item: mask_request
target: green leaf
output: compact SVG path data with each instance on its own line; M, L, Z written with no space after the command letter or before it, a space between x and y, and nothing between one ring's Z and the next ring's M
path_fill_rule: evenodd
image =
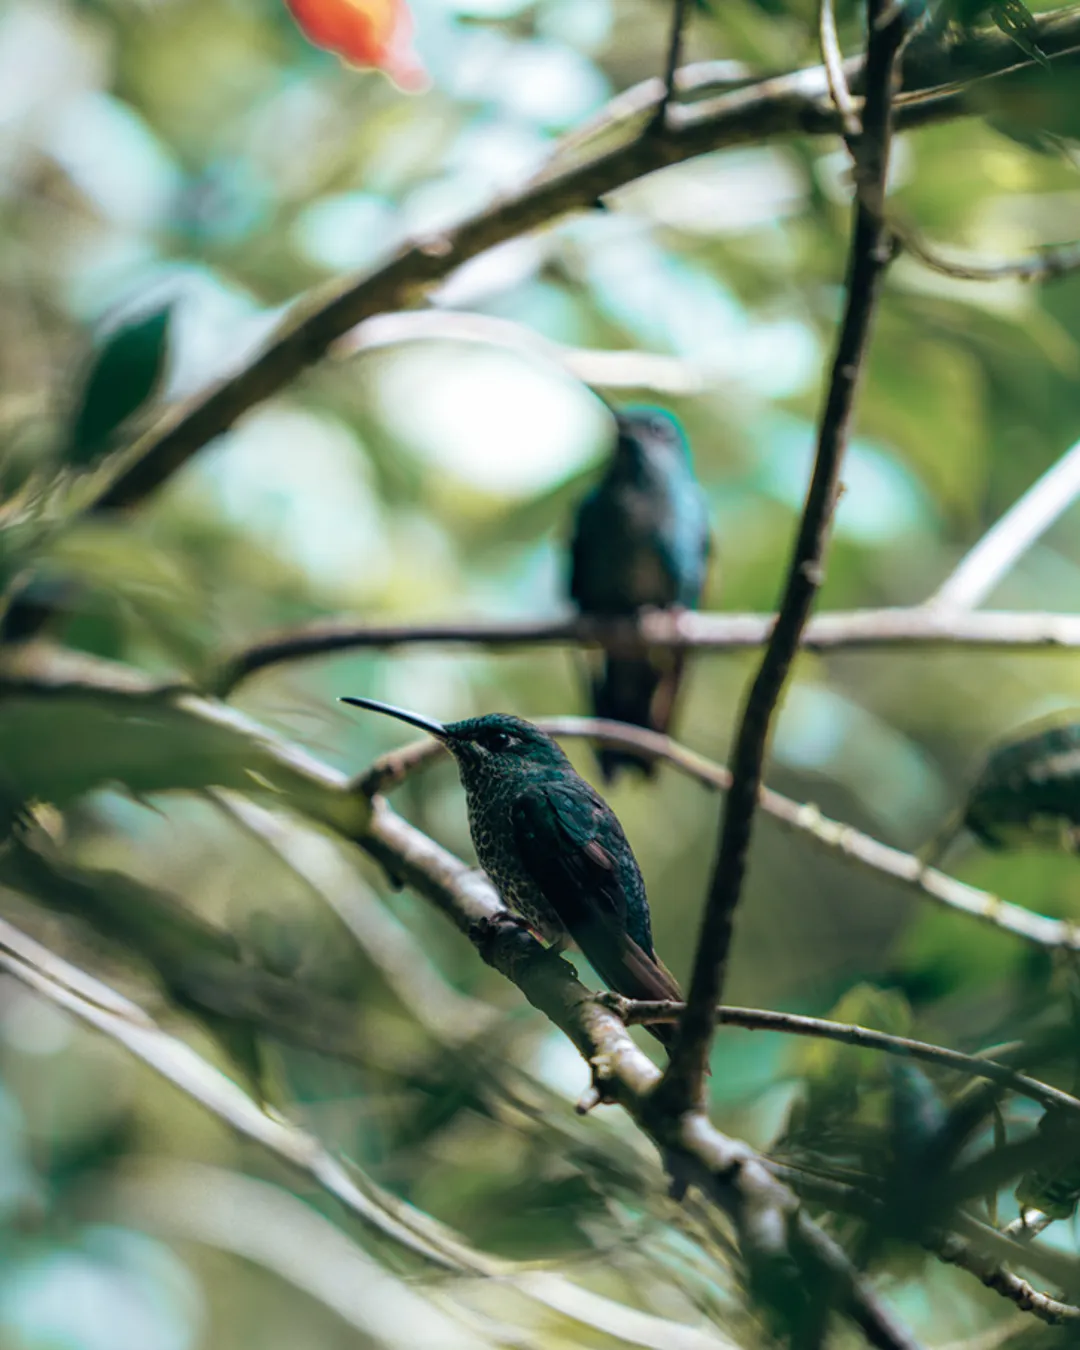
M1071 1217L1080 1201L1080 1133L1072 1116L1061 1111L1047 1111L1039 1122L1037 1133L1046 1146L1046 1160L1043 1166L1023 1176L1015 1189L1015 1196L1021 1207L1036 1209L1056 1220L1064 1220Z
M65 454L66 461L74 467L85 468L94 463L109 447L110 439L119 426L149 399L158 385L166 363L171 306L167 305L134 323L120 327L106 339L90 369Z
M162 791L230 787L246 793L269 793L280 803L349 835L363 831L371 810L367 799L349 790L346 778L230 707L179 688L158 687L130 668L37 644L29 649L12 649L0 656L0 792L9 803L40 800L63 807L88 791L116 785L138 797Z
M1000 0L989 7L989 13L995 24L1027 55L1049 69L1049 60L1037 43L1038 29L1033 16L1021 0Z
M92 518L80 521L64 530L41 551L35 571L35 589L67 591L66 608L112 615L138 629L140 637L151 635L171 660L188 672L204 663L211 640L207 596L194 580L181 553L164 548L131 523Z

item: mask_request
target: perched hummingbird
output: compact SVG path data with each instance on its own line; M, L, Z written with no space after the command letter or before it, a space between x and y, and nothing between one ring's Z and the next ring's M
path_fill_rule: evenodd
M679 987L655 954L644 881L621 825L609 806L577 772L554 740L529 722L508 714L494 714L446 724L366 698L342 698L344 703L384 713L437 736L455 758L466 794L471 837L480 863L506 905L547 941L559 947L572 938L609 989L631 998L680 1000ZM648 1028L666 1044L676 1029L672 1024Z
M992 749L969 792L964 806L950 817L919 854L927 866L937 862L962 830L967 829L983 846L998 851L1031 845L1054 847L1070 852L1080 852L1080 722L1056 715L1021 728L1013 737Z
M703 588L711 545L705 497L694 475L688 443L679 422L666 411L645 407L616 412L617 440L604 476L582 502L576 515L569 591L580 612L592 616L631 616L646 608L696 608ZM684 652L662 651L632 657L605 655L591 685L594 715L665 732L670 724L685 662ZM605 782L612 782L624 766L652 776L656 762L649 756L602 747L597 754Z

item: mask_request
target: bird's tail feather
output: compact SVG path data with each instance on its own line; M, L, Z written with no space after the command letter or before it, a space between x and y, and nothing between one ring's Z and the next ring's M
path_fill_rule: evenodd
M596 943L590 943L589 959L597 973L609 988L630 999L653 1001L681 1001L682 996L678 983L659 958L648 953L624 932L612 937L607 934L600 950L596 950ZM647 1030L668 1047L677 1029L676 1023L647 1025Z
M593 705L597 717L624 722L666 734L671 722L685 663L684 653L676 652L657 657L626 658L605 657L602 670L593 683ZM611 784L622 769L633 770L651 778L655 772L656 760L649 754L603 746L597 753L604 781Z

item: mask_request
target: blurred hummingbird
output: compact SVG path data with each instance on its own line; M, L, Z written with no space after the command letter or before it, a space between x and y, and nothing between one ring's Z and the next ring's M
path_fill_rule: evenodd
M663 410L644 406L615 413L617 436L612 455L601 481L583 500L576 515L569 584L570 596L582 614L599 617L632 616L646 608L697 608L703 588L711 545L705 496L695 477L686 436L676 418ZM622 721L664 733L670 725L685 663L685 652L668 650L631 657L604 654L591 686L593 711L597 717ZM634 768L649 777L656 768L651 756L602 747L597 754L605 782L612 782L622 768Z
M371 699L345 697L345 703L383 713L424 730L439 739L455 758L466 794L471 837L481 866L491 879L504 903L547 941L560 948L571 938L609 988L629 998L680 1000L679 986L655 954L646 892L641 872L620 824L610 807L576 771L555 740L530 723L509 714L494 714L446 724ZM648 1028L666 1045L676 1030L674 1024Z
M935 865L964 828L988 849L1005 850L1031 845L1054 847L1070 852L1080 852L1080 722L1054 715L1023 727L991 751L971 787L963 807L952 814L919 854L924 865Z

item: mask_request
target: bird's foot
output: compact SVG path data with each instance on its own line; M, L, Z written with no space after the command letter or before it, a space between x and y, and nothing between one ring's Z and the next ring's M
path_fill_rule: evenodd
M496 944L504 940L511 940L514 934L518 940L527 939L531 945L535 936L526 921L520 916L509 910L501 910L494 914L480 919L473 923L470 930L470 936L483 959L489 964L495 964L493 959Z
M629 1001L623 995L611 990L598 991L595 997L595 1002L607 1008L621 1018L625 1019L628 1009Z

